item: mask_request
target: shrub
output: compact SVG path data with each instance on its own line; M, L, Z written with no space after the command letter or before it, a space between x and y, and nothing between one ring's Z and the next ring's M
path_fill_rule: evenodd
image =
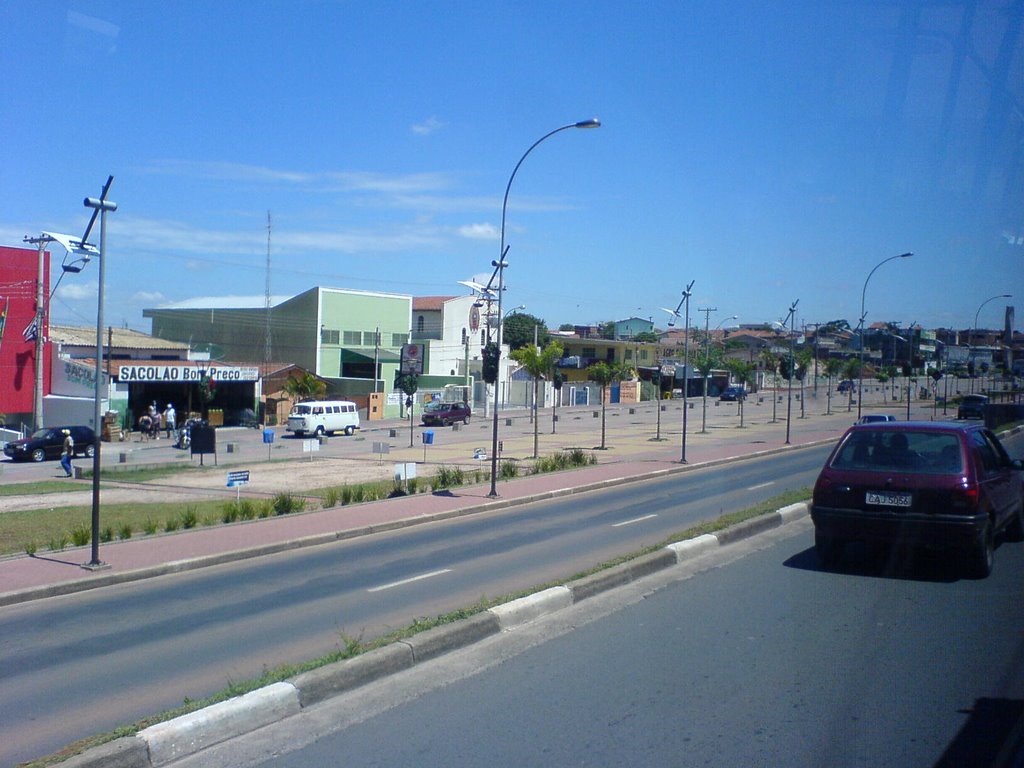
M236 522L239 518L240 514L239 504L233 501L223 503L221 510L222 513L221 518L223 523L227 524Z
M36 554L38 548L36 543L33 541L25 545L25 551L27 555L32 556Z
M121 523L118 529L118 538L122 540L126 540L131 538L133 533L132 526L128 523Z
M506 460L501 463L499 471L499 478L505 480L517 478L519 474L519 467L516 460Z
M274 498L272 502L273 510L276 515L284 515L302 511L305 506L304 500L287 493L278 493Z
M66 533L57 538L51 538L48 544L48 548L52 551L61 551L67 547L69 541Z
M336 487L332 487L325 490L322 502L322 508L331 508L337 506L341 495L340 489Z
M100 541L106 543L113 541L114 537L114 531L111 526L107 526L100 530Z
M180 518L176 516L168 517L165 522L164 529L165 532L172 532L177 531L181 524Z
M144 533L148 535L152 535L156 533L158 529L158 525L156 521L148 517L143 526Z
M84 524L79 524L74 526L70 535L72 544L76 546L83 546L90 543L91 539L91 528Z
M262 519L270 517L273 512L273 506L271 500L261 500L257 507L257 516Z
M450 467L442 465L435 474L433 480L433 484L436 489L444 489L461 486L465 480L465 476L461 467Z
M198 522L198 515L197 508L193 506L189 506L181 515L181 524L184 529L190 529L195 528Z
M257 512L256 506L251 499L242 499L238 505L238 515L241 520L250 520L255 519Z

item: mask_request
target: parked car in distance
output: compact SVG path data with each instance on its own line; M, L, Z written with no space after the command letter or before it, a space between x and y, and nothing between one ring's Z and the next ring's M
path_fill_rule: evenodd
M1009 540L1024 541L1024 461L1011 459L996 436L981 425L950 422L885 422L851 426L830 454L815 483L811 511L815 532L815 550L824 568L838 564L849 541L860 541L868 544L903 545L958 552L969 574L983 579L991 571L997 535L1003 530Z
M725 401L737 401L744 400L747 394L745 388L741 386L729 386L720 394L720 400Z
M471 409L469 405L463 402L455 402L451 403L431 403L425 408L421 421L424 426L448 426L456 422L468 424L471 416Z
M848 379L840 381L837 389L839 393L844 393L851 392L855 391L856 384L853 380Z
M989 398L987 396L978 394L971 394L963 396L957 412L957 418L962 419L975 418L980 419L984 418L984 408L988 403Z
M42 428L26 438L8 442L4 448L5 455L16 461L32 461L39 462L49 459L57 459L62 455L64 438L63 430L69 429L75 445L75 456L83 455L90 458L95 454L95 437L92 428L84 426L58 426Z
M891 414L866 414L859 419L857 423L860 424L878 423L885 422L895 422L896 418Z

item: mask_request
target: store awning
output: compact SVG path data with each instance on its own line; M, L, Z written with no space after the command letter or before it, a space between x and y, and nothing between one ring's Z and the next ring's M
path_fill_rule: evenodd
M374 358L374 353L371 351L366 353L350 349L341 349L341 364L354 363L368 363L372 365ZM376 358L379 363L399 363L401 358L399 354L389 350L382 349L377 352Z

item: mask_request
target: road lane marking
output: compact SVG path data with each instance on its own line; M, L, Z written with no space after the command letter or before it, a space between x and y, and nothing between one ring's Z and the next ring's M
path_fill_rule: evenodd
M416 582L451 572L451 569L440 570L412 577L402 580L379 586L367 589L368 592L372 593L390 589Z
M767 482L748 487L746 490L750 491L755 490L761 489L775 484L775 480Z
M644 516L637 518L613 524L612 523L612 527L619 527L629 525L640 522L657 517L657 514L649 514Z

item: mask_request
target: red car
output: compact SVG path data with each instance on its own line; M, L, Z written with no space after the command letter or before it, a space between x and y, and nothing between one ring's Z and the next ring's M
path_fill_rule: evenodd
M815 548L823 567L836 566L848 541L954 550L964 557L969 574L983 578L991 572L996 536L1003 531L1009 540L1024 541L1024 462L1010 458L996 436L982 426L939 422L882 422L852 426L843 436L824 465L815 484L811 513L815 529Z

